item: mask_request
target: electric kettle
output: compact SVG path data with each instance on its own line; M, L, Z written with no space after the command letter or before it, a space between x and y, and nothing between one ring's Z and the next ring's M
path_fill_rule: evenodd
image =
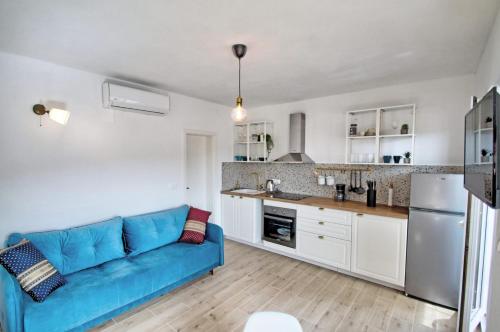
M269 180L266 181L266 192L269 193L274 193L276 189L274 182L274 181L269 179Z

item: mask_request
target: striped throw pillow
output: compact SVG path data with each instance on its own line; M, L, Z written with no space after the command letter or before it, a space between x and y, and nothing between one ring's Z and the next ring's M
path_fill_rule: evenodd
M211 212L206 211L198 209L191 207L185 224L183 233L179 241L182 242L200 244L204 242L207 223L210 216Z
M56 289L67 283L64 278L48 261L45 257L30 241L23 239L17 244L7 248L0 250L0 264L4 266L6 270L16 278L22 289L36 301L41 302Z

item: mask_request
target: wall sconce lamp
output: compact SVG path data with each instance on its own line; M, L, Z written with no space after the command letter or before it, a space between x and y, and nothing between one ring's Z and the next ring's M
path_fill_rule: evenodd
M40 126L42 126L41 120L41 116L45 114L48 114L49 118L55 122L56 122L62 125L66 125L70 116L70 112L66 110L55 108L47 109L44 105L40 104L35 104L33 107L33 112L38 115L40 116Z

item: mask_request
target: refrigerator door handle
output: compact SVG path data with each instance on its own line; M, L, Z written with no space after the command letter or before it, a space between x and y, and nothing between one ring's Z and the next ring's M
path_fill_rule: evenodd
M458 216L465 216L465 214L461 212L457 212L440 210L436 210L421 208L413 207L411 207L409 208L410 212L413 211L432 213L447 215Z

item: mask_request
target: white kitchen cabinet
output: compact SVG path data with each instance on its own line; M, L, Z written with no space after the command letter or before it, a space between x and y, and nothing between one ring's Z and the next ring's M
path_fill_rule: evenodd
M407 235L407 219L390 218L366 214L352 213L352 248L351 271L358 274L403 287L405 279L406 245Z
M351 262L351 238L350 213L348 212L311 206L301 205L297 207L297 252L299 256L349 271Z
M254 243L261 243L262 223L262 200L254 198L250 198L236 195L222 195L221 201L222 203L222 226L224 231L224 235L234 239Z
M317 234L304 231L297 231L297 251L300 256L325 264L347 270L351 270L350 269L351 242L324 235Z

